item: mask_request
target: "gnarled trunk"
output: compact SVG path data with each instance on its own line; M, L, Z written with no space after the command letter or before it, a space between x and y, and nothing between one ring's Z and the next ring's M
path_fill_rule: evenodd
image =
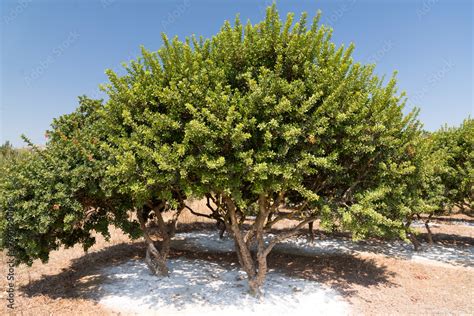
M407 235L411 243L413 244L414 248L415 251L419 251L421 246L420 242L419 242L414 233L410 230L410 226L412 221L410 218L405 225L405 230L407 231Z
M175 233L177 220L182 209L183 208L178 209L173 219L166 223L164 222L162 214L165 207L163 202L161 204L152 208L154 212L152 221L156 226L153 228L158 228L158 233L162 239L158 250L153 239L151 238L150 233L151 228L147 226L148 218L144 217L141 211L136 212L141 227L147 248L146 253L145 261L152 274L163 276L169 276L169 271L166 262L170 249L171 238L173 237Z
M290 231L281 234L271 240L265 245L264 236L265 232L268 231L272 224L283 218L287 218L287 216L283 216L271 221L269 214L275 211L283 197L282 193L277 200L270 206L265 195L259 196L259 212L254 223L249 230L244 233L242 229L243 221L237 219L237 208L233 201L230 197L225 197L224 202L227 209L227 220L225 222L228 231L231 232L235 244L235 248L240 265L247 275L250 292L252 295L259 296L262 294L261 289L268 271L267 264L267 257L275 245L279 242L297 233L299 229L309 222L316 218L309 218L301 222ZM252 248L256 243L256 254L252 256Z
M433 214L430 214L425 222L425 227L427 231L429 244L432 245L433 245L433 243L432 232L429 226L429 223L431 219Z

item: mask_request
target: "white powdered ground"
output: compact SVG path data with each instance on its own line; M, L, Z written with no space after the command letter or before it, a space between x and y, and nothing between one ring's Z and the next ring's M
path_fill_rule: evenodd
M273 251L289 254L309 256L317 256L331 254L369 253L378 254L408 260L412 260L426 264L449 266L466 266L474 267L474 246L457 246L435 245L428 247L426 244L421 251L416 252L411 245L400 241L385 242L373 241L354 242L350 239L336 238L326 238L322 240L317 239L312 243L308 242L307 238L303 237L294 237L281 242L276 245ZM229 238L219 239L217 232L213 231L198 231L200 232L179 233L172 242L172 246L177 249L205 251L212 252L228 252L233 251L234 244L232 239ZM268 238L274 237L269 233Z
M349 314L349 307L335 291L326 288L315 282L289 277L273 271L268 273L264 287L264 295L260 300L249 295L245 275L235 264L230 268L226 268L216 263L200 260L180 259L169 259L170 277L159 278L150 274L149 270L141 260L132 260L121 265L104 269L103 273L107 279L102 286L100 303L106 307L122 314L161 315L217 315L221 316L244 315L343 315Z
M433 221L429 222L428 226L433 227L439 227L445 225L452 225L463 226L474 227L474 222L470 221L460 220L451 220L451 221L440 224L439 222ZM414 227L425 227L425 222L423 221L416 220L412 222L411 226Z

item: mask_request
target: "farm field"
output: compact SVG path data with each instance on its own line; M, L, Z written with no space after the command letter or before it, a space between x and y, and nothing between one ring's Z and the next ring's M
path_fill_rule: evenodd
M325 296L337 295L336 304L326 302L321 311L330 311L337 314L356 314L377 315L388 311L395 314L473 314L471 289L474 285L474 227L463 217L455 221L439 220L432 227L435 244L432 248L423 242L423 249L418 253L413 253L410 245L405 248L394 247L390 256L379 251L383 244L387 248L396 243L380 244L376 241L366 244L362 251L335 251L334 245L339 244L361 250L357 243L351 244L344 236L331 236L316 229L316 237L313 243L307 243L304 229L296 239L298 248L276 247L269 260L270 273L268 283L273 281L272 273L290 280L304 280L303 288L294 287L294 298L291 292L279 304L295 304L292 299L297 299L299 307L304 309L304 297L321 290ZM99 235L97 244L87 253L78 247L53 252L48 264L34 263L31 269L21 265L17 270L16 313L26 315L58 315L76 313L82 315L94 315L98 314L117 315L140 313L162 315L185 313L187 309L199 306L200 300L196 300L195 305L185 306L194 297L184 295L177 286L166 290L167 300L161 300L159 305L142 303L150 299L158 299L153 294L140 292L141 288L162 291L163 282L173 281L173 271L184 267L178 263L184 263L194 267L194 272L209 264L221 271L236 269L238 265L235 254L227 251L231 239L227 237L220 241L213 223L184 213L170 256L171 276L169 281L151 276L143 262L145 244L140 239L132 243L120 230L112 229L112 239L108 243ZM236 299L236 290L226 286L216 294L225 297L218 301L206 301L207 314L222 305ZM268 292L263 302L253 302L254 312L272 312L265 303L274 293ZM434 249L440 250L451 249L450 257L430 256ZM189 291L199 293L203 285L183 280L191 285ZM113 281L115 275L126 272L127 277L115 286ZM307 253L302 248L317 248L318 243L326 245L317 252ZM139 276L148 279L148 283L134 284L132 279ZM133 291L140 293L139 303L128 307L126 301L138 300ZM202 280L212 279L212 274L196 276ZM2 255L2 267L6 267L6 257ZM414 254L414 259L403 255L409 252ZM187 247L183 240L187 240L192 247ZM285 223L278 228L285 229ZM241 293L245 292L243 283ZM5 309L2 314L9 312Z

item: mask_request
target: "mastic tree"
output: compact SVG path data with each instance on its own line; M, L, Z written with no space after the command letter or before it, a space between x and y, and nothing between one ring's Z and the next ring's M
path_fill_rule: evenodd
M108 224L114 224L136 237L141 227L147 246L147 264L154 273L167 275L166 259L178 217L190 198L206 198L212 217L227 228L233 238L239 263L247 274L251 291L258 295L267 271L267 256L278 242L294 234L308 223L320 218L324 227L336 227L351 231L355 239L376 236L406 238L406 221L421 190L410 190L419 185L416 174L421 170L415 159L421 133L415 112L403 115L405 96L397 93L395 77L386 82L374 74L374 65L362 65L353 61L351 55L354 47L337 47L331 40L332 29L318 24L319 13L308 26L306 13L296 23L292 13L282 22L274 5L268 8L265 20L254 25L249 22L244 26L237 17L233 26L227 21L218 34L210 39L192 37L185 40L163 38L164 45L156 53L143 49L141 57L125 66L127 74L121 75L107 71L110 82L102 87L109 97L107 103L83 98L78 111L54 121L46 148L33 150L30 159L11 167L12 178L1 179L1 248L12 245L20 261L29 262L36 258L46 259L50 250L79 243L89 246L93 244L92 229L107 235ZM284 219L296 220L295 228L272 236L267 235L274 224ZM172 213L171 219L166 223L164 212ZM13 243L9 243L9 231L13 231ZM152 236L156 228L158 237Z
M25 138L32 148L18 160L6 166L0 180L0 249L7 249L16 259L17 263L31 264L34 259L48 260L49 253L62 245L69 247L80 243L87 249L94 244L93 230L109 238L108 225L113 224L121 228L133 237L138 237L140 233L136 221L130 220L127 211L132 208L132 200L127 196L109 192L104 182L104 175L107 167L108 153L101 148L100 143L104 141L104 134L100 132L101 124L97 109L101 107L101 101L80 97L80 107L74 112L54 120L51 130L45 133L49 140L44 148L39 148L33 145Z
M355 239L372 235L405 237L405 222L410 210L403 197L409 188L410 182L399 180L415 174L417 167L412 161L417 140L421 132L414 112L403 116L404 96L397 93L394 77L386 83L373 74L374 66L355 63L351 57L353 46L337 47L330 41L332 29L318 24L319 13L308 28L306 13L295 23L291 14L282 22L274 5L261 23L242 25L237 17L233 26L228 21L212 39L187 38L184 42L163 36L164 46L156 52L143 51L143 56L126 67L127 74L122 77L109 70L110 84L104 87L110 98L104 109L112 137L110 146L117 158L109 172L123 183L123 191L145 204L149 201L170 205L178 211L187 206L186 197L207 198L212 217L224 223L234 239L239 262L247 274L252 292L259 293L267 271L267 256L276 243L294 234L304 225L320 217L326 226L338 225L353 232ZM281 219L292 219L298 221L294 228L270 239L265 234ZM252 219L249 226L244 225L245 219Z
M436 141L433 133L428 132L424 132L415 140L414 145L411 149L411 162L415 167L414 172L398 179L398 183L405 184L402 196L405 205L407 209L405 225L408 237L414 246L416 251L421 246L416 237L416 231L410 227L414 220L423 220L428 234L428 240L431 245L433 243L432 234L429 223L433 215L438 214L446 209L447 201L446 197L444 196L445 188L442 177L447 171L447 153L445 149L436 145ZM428 217L422 219L422 215Z
M440 173L445 190L443 194L447 201L446 210L452 210L456 208L464 213L472 215L474 206L474 119L468 118L458 127L444 127L433 133L434 142L437 149L443 151L447 161L447 167L444 171Z
M408 227L414 219L423 220L428 234L428 242L433 243L432 234L429 223L433 215L445 215L457 210L472 216L472 209L474 198L474 120L468 118L458 127L444 127L434 132L425 132L421 135L413 149L413 156L411 160L416 169L412 176L404 177L399 181L407 182L408 189L403 195L410 210L407 215L406 225L409 238L417 250L420 245L415 236L415 232Z
M104 117L111 114L104 112L103 101L80 97L80 105L75 112L55 119L50 130L44 134L48 139L45 148L38 148L25 139L31 148L21 159L12 160L2 165L0 180L0 209L1 213L0 228L0 248L9 250L15 257L18 263L31 264L34 259L48 260L49 253L61 246L70 247L76 244L82 244L85 251L95 243L94 232L102 234L105 238L109 238L109 225L115 225L133 238L143 235L147 243L146 261L153 272L164 275L168 274L166 263L170 236L175 232L176 216L168 223L163 222L161 212L167 211L169 205L156 200L152 193L145 203L125 189L126 185L134 185L133 179L127 179L125 185L120 177L114 176L115 162L127 157L116 157L117 153L111 140L121 136L109 128ZM152 239L155 235L163 240L162 247L157 250ZM149 218L162 219L147 224ZM156 212L161 216L150 216Z

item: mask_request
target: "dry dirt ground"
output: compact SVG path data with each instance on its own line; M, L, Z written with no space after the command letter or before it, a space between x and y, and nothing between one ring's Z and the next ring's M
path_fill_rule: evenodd
M346 255L328 255L316 257L298 257L274 253L270 255L269 262L270 267L286 273L322 283L338 290L351 305L352 314L381 315L391 314L400 315L426 314L441 315L451 314L460 315L474 315L474 267L463 267L426 265L422 263L370 254ZM36 261L32 267L21 266L16 268L16 293L14 314L5 305L6 292L2 292L0 314L31 315L104 315L113 314L96 303L98 298L93 295L101 286L100 268L120 264L132 258L142 258L144 254L144 243L140 240L132 242L118 230L113 229L111 241L107 242L100 236L96 245L86 253L79 247L55 251L46 265ZM464 244L474 245L474 226L440 225L433 228L435 242L450 244ZM181 251L173 250L170 257L183 257L226 262L237 262L234 254L212 254ZM204 221L197 223L195 218L186 213L182 220L181 230L190 230L200 226L213 227L211 223ZM5 289L7 285L5 276L7 267L5 254L0 254L1 288ZM317 238L325 235L318 232Z

